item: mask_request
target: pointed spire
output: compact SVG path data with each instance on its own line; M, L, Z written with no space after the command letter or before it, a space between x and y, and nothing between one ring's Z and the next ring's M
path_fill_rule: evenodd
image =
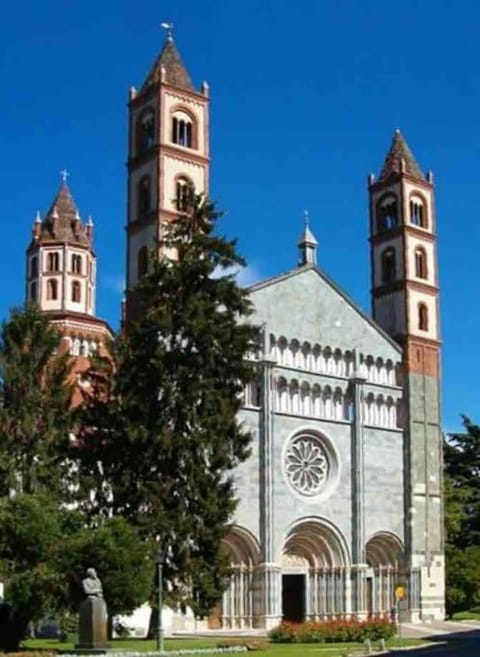
M316 264L317 260L316 255L318 243L309 226L309 213L305 209L304 216L304 229L298 243L298 246L300 250L300 255L299 266L307 264Z
M60 187L40 227L39 236L41 240L56 240L68 242L77 242L88 244L89 242L84 226L82 224L80 215L67 183L68 172L65 170L61 172L62 180Z
M151 86L156 84L161 81L176 87L191 91L195 91L189 75L182 61L179 53L175 45L171 32L169 32L164 46L160 54L156 60L146 79L141 88L141 92L145 91Z
M401 132L398 128L394 133L390 149L386 157L381 171L379 176L378 181L385 181L393 174L403 172L413 177L424 180L423 174Z

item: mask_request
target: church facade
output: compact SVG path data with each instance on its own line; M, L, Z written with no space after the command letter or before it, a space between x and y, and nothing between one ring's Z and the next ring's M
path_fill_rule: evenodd
M250 288L255 322L263 326L263 347L257 358L257 380L246 390L241 419L253 434L252 455L235 473L239 505L225 544L232 566L230 585L208 622L211 628L270 628L283 619L296 620L389 614L396 605L405 619L423 620L444 618L444 561L442 505L442 447L439 398L440 356L436 238L432 174L423 175L402 135L397 130L378 178L371 175L368 180L373 318L361 311L316 264L316 240L307 224L299 242L301 266ZM183 209L185 187L193 183L198 192L208 192L209 164L208 84L196 91L170 35L140 90L130 90L129 125L127 252L127 316L133 312L131 291L148 266L147 252L162 235L163 225Z
M300 266L253 286L250 291L255 311L253 321L262 326L263 344L255 358L257 377L246 390L240 418L253 434L251 457L234 473L239 503L225 545L232 567L230 585L206 625L220 629L272 628L281 621L390 615L395 606L405 620L427 620L444 618L444 558L442 501L442 446L440 404L440 342L435 210L432 173L423 174L402 135L397 130L379 175L368 178L372 296L372 318L363 312L316 264L316 240L307 222L299 241ZM209 88L206 82L196 90L170 35L141 88L130 90L129 117L126 294L125 319L134 316L134 286L148 270L148 252L161 238L164 225L183 211L189 184L199 192L209 192ZM109 335L108 325L94 316L95 268L91 223L83 224L65 181L45 218L37 217L27 255L27 298L37 300L63 332L65 348L74 356L86 356Z

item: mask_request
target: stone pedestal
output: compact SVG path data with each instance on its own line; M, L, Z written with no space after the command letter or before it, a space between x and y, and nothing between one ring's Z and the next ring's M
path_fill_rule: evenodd
M103 598L95 597L90 597L82 602L79 609L79 642L74 648L79 651L104 651L109 647L107 643L107 610L105 602Z

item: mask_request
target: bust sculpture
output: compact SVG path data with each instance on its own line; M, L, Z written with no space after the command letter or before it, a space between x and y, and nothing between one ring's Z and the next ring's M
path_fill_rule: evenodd
M79 642L75 647L79 650L88 650L103 651L108 647L107 642L107 610L103 595L103 589L102 584L94 568L88 568L86 572L86 576L82 581L82 585L83 591L86 597L80 605L79 612Z
M82 580L82 584L85 595L89 598L103 598L103 590L101 581L98 577L94 568L88 568L86 572L87 577Z

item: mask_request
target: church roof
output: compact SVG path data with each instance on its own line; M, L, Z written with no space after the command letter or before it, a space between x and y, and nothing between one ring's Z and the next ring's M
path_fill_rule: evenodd
M156 84L162 80L162 68L164 71L164 81L170 85L191 91L195 91L190 77L182 61L179 53L175 45L172 37L169 37L166 42L159 56L158 56L142 86L140 91L145 91L151 86Z
M368 315L328 276L315 264L309 263L289 271L279 274L253 285L248 288L248 293L253 293L266 287L276 284L292 277L300 275L305 272L312 270L332 288L358 315L375 329L397 352L402 353L402 347L381 327L377 324L373 318Z
M41 224L39 237L39 241L50 241L73 242L81 243L86 245L90 245L90 239L87 234L86 227L82 224L77 207L66 182L62 182L59 190Z
M401 132L397 129L394 134L389 152L388 152L378 179L380 181L386 181L392 174L401 172L402 160L405 166L405 173L415 178L424 179L424 176Z

